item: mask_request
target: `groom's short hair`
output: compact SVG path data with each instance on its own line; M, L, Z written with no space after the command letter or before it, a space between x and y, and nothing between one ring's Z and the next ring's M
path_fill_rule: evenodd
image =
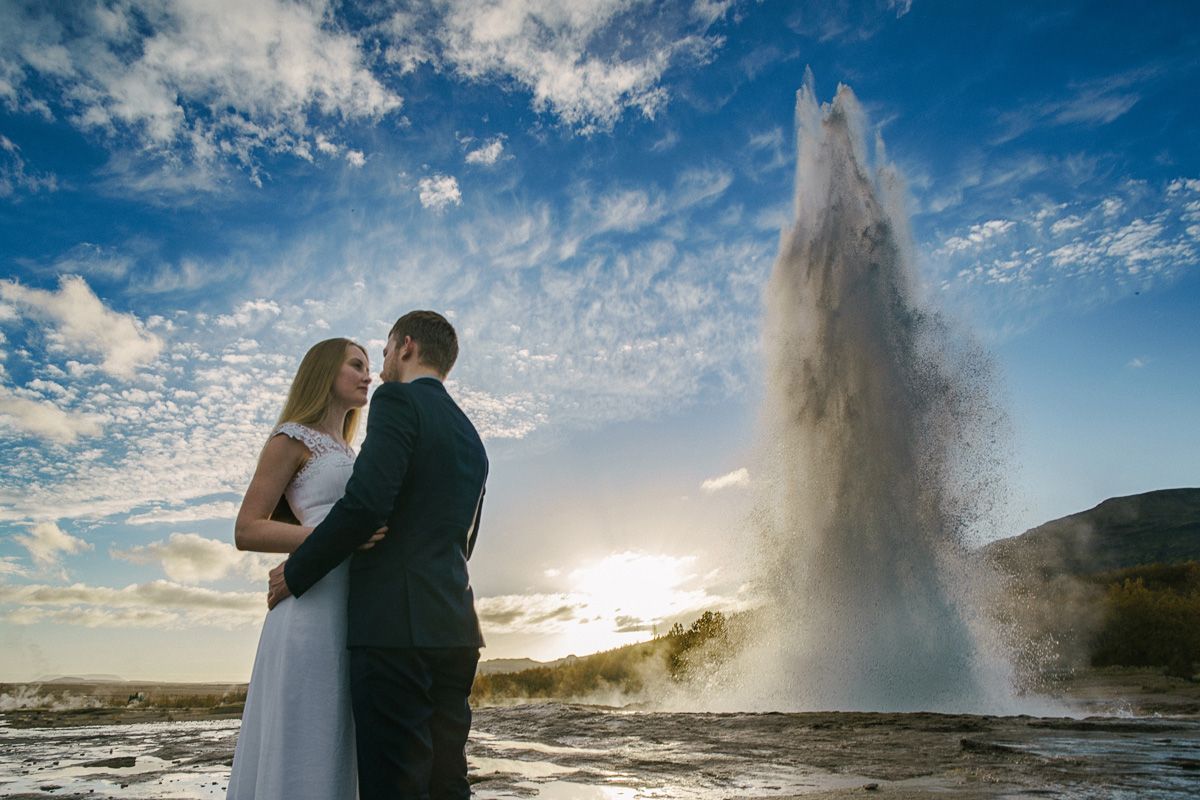
M406 335L419 345L420 362L435 369L443 376L448 374L456 361L458 353L458 345L456 332L450 322L437 312L425 310L415 310L407 313L397 320L390 332L389 337L394 336L401 342Z

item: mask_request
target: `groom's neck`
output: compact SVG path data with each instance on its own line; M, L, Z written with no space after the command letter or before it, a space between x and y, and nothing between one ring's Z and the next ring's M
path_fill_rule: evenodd
M399 382L408 383L421 378L432 378L440 382L444 382L444 376L440 374L435 370L431 368L422 366L418 366L406 371L399 377Z

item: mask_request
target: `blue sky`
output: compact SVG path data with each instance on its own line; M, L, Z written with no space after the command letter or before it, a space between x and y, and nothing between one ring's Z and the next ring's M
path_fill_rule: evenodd
M708 607L736 608L747 602L745 551L757 414L764 379L759 347L763 291L795 192L793 106L807 66L823 100L848 83L907 184L915 264L924 297L994 354L997 398L1008 413L1006 503L983 536L1015 532L1119 494L1197 483L1200 379L1200 105L1196 101L1200 12L1190 3L691 2L442 0L413 4L90 1L58 8L0 0L0 658L0 680L89 671L148 678L245 680L262 618L261 576L273 560L232 550L231 518L300 355L317 339L346 334L368 345L376 362L391 320L414 306L442 309L458 326L464 350L450 387L484 434L494 465L473 576L493 656L553 657L631 642Z

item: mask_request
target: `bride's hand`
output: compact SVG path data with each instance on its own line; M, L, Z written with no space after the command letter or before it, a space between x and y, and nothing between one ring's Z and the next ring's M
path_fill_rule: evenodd
M383 526L378 529L369 539L358 547L358 550L368 550L374 547L376 543L382 540L386 534L388 530L387 526Z

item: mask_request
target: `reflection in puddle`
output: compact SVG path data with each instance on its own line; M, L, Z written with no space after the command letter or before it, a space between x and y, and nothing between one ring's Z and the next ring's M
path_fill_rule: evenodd
M469 771L484 774L499 773L531 778L539 778L570 773L573 769L548 762L474 756L469 759Z
M224 797L229 773L225 752L231 753L239 722L226 720L215 722L155 723L18 730L0 725L0 795L36 794L47 797L89 795L101 798L184 800L219 800ZM161 757L169 752L178 757Z
M602 749L568 746L551 745L532 741L503 740L491 738L485 742L487 747L496 749L519 750L526 750L548 754L571 755L604 755L611 752L611 749Z
M636 798L654 797L663 795L646 794L631 788L620 786L595 786L563 781L553 781L542 784L518 784L518 786L537 789L537 797L549 800L632 800Z

